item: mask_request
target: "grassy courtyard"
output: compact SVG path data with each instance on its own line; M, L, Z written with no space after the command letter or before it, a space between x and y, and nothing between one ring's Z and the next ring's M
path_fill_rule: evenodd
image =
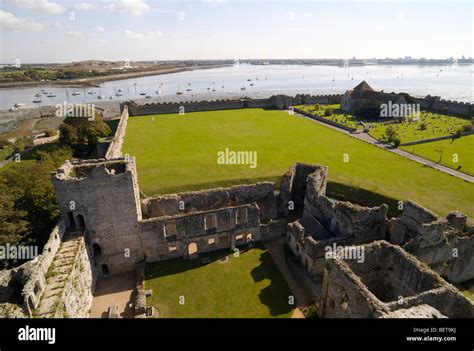
M137 157L138 176L141 190L150 195L246 183L253 183L259 180L270 180L279 181L288 168L296 162L329 165L329 181L364 189L400 200L410 199L420 203L441 215L445 215L452 210L459 210L474 218L474 196L473 185L356 139L307 119L281 111L256 109L188 113L182 116L177 114L153 116L131 117L128 123L123 152ZM218 165L217 153L227 148L231 150L257 151L258 160L256 169L246 165Z
M376 139L383 139L386 130L390 125L400 137L401 143L405 143L420 140L452 135L456 133L457 130L470 123L468 120L456 117L429 112L420 112L420 121L418 121L389 124L373 123L368 133Z
M402 149L430 160L436 162L440 163L448 167L459 170L467 174L474 175L474 135L465 136L458 139L450 140L452 139L404 147Z
M293 307L288 304L291 293L284 279L273 262L271 256L266 250L257 247L250 250L240 252L239 257L235 257L233 252L227 251L221 251L205 254L211 258L211 263L202 266L200 259L190 260L177 259L148 265L146 270L145 285L146 289L153 289L153 295L147 298L147 306L153 306L159 310L159 317L170 318L232 318L246 318L291 317ZM226 262L220 261L221 257L228 257Z
M398 135L402 143L451 135L455 134L458 130L471 122L465 119L431 112L422 111L420 114L420 119L417 121L387 124L373 121L362 120L366 126L370 127L369 134L375 138L380 140L384 140L385 131L390 125ZM357 128L359 120L350 113L340 110L340 104L333 104L331 105L305 105L295 106L296 108L351 128ZM332 115L326 117L325 112L328 108L332 110Z

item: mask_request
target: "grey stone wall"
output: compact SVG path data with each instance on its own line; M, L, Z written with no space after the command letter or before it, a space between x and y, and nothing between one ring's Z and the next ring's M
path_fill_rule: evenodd
M136 262L143 259L143 252L138 235L138 222L141 218L140 196L136 179L135 159L124 159L110 160L91 160L72 163L68 162L52 176L53 183L55 187L57 199L61 214L68 227L82 229L90 239L91 245L99 248L96 252L100 251L100 255L96 255L95 260L99 266L106 265L110 273L119 271L134 270Z
M140 238L147 261L151 262L180 257L191 258L189 247L192 243L196 244L197 253L203 253L228 248L233 249L248 242L261 240L259 210L256 204L245 205L220 209L173 216L166 216L142 221L139 225ZM244 211L244 217L240 223L236 220L238 211ZM210 218L214 219L211 227L205 220Z
M63 222L59 222L52 232L47 242L43 248L43 252L36 259L29 261L18 267L8 270L0 271L0 304L13 304L18 306L16 314L20 317L25 316L31 317L34 311L38 306L42 295L46 286L46 278L45 276L49 269L56 253L61 243L65 230L65 226Z
M427 209L411 201L406 201L403 206L404 210L401 216L390 221L389 230L390 242L401 246L427 264L448 280L455 283L461 283L474 278L474 257L472 253L474 249L474 232L466 226L467 216L456 211L449 214L447 218L441 218Z
M87 248L84 238L81 236L79 248L75 255L74 264L64 286L62 294L60 298L60 306L58 307L56 317L61 318L87 318L92 305L93 293L97 276L93 267L93 260L90 253Z
M134 102L126 102L120 105L122 110L128 105L130 116L135 116L157 114L167 114L183 112L191 112L236 109L251 108L264 108L287 109L293 106L304 104L314 104L318 103L325 104L331 104L340 103L341 95L323 95L316 96L304 95L288 96L280 95L273 96L267 99L254 99L246 98L230 100L196 101L185 101L177 103L152 103L138 104Z
M180 213L190 213L200 211L216 209L239 205L252 203L254 202L258 204L260 211L260 220L264 223L277 217L276 209L275 188L274 183L270 182L262 182L256 184L235 186L228 188L215 188L206 190L190 192L186 192L142 199L141 201L143 218L151 218L155 217L176 215Z
M326 261L323 284L323 291L320 305L323 306L322 316L332 318L361 318L372 317L377 318L393 316L395 311L410 309L412 313L416 311L423 314L425 309L414 309L418 306L428 305L434 310L434 314L454 318L472 318L474 314L474 304L455 288L446 282L437 274L401 248L390 244L384 241L378 241L361 246L365 253L365 260L362 264L349 258L336 257ZM414 318L421 315L409 315Z
M122 147L125 136L127 123L128 123L129 114L127 105L124 105L121 111L121 117L115 133L105 154L105 159L111 159L123 156L122 155Z

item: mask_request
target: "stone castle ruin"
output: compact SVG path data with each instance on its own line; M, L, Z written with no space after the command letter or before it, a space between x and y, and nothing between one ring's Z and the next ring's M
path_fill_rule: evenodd
M444 220L413 202L406 202L401 217L387 218L387 204L370 208L326 197L327 167L298 163L284 174L279 189L271 182L187 192L149 197L140 192L134 158L122 155L121 149L130 112L143 114L144 110L172 113L178 104L165 104L138 106L132 103L122 105L123 113L116 132L100 159L67 161L52 175L61 217L41 255L35 259L11 270L0 272L0 314L9 317L88 317L98 277L137 269L136 310L143 313L145 305L143 279L143 268L146 263L178 258L193 259L206 252L223 249L235 249L253 242L263 242L285 236L290 253L287 261L293 273L314 298L320 317L474 317L474 305L449 283L461 283L474 278L474 230L468 226L466 215L454 211ZM327 259L327 247L356 247L364 252L364 261L359 261L336 256ZM298 99L308 101L301 97L273 97L273 107L288 108ZM261 102L238 101L248 107Z

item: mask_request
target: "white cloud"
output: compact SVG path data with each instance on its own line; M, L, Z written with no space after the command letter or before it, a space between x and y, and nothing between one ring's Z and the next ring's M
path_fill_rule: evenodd
M31 10L35 10L52 14L59 14L65 12L65 7L58 3L47 1L49 0L8 0L19 7Z
M69 31L65 33L65 36L71 38L77 39L82 37L82 33L79 31Z
M137 16L141 15L149 11L150 7L142 0L122 0L111 4L106 7L108 10Z
M44 25L31 19L23 18L17 18L14 14L0 10L0 28L8 30L23 31L38 31L44 29Z
M154 31L145 33L141 33L135 32L128 30L124 30L126 38L130 39L139 40L155 40L162 36L163 34L162 32L158 31Z
M96 28L95 26L95 31L98 32L104 32L105 30L103 26L97 26Z
M92 3L76 3L78 4L74 4L73 7L75 10L82 11L92 10L97 8L97 5Z

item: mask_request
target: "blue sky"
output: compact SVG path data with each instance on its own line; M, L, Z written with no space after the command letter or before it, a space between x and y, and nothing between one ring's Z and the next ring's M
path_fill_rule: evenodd
M439 58L473 56L473 4L472 0L460 1L318 1L212 0L202 1L114 0L0 0L1 63L10 63L19 58L22 62L66 62L90 59L115 60L214 59L259 58L342 58L401 57L406 56Z

